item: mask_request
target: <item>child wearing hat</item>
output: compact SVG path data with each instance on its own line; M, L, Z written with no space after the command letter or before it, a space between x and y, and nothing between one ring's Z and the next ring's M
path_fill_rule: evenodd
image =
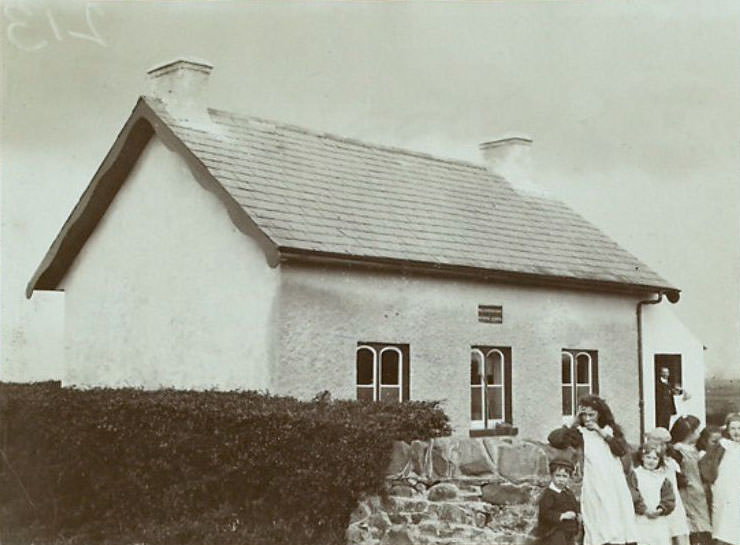
M568 458L560 457L552 460L549 465L551 481L539 499L538 524L536 532L538 545L573 545L578 534L580 513L579 503L572 491L568 488L574 469L574 464Z

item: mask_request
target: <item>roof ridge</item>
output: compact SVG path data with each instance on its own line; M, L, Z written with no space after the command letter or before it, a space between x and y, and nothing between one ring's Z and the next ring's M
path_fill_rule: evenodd
M480 164L465 160L441 157L428 153L395 146L372 143L357 138L342 136L330 132L313 130L302 126L252 115L234 112L208 107L209 111L220 115L235 118L244 121L254 121L269 124L286 130L316 137L325 138L339 142L361 146L367 148L432 160L443 163L473 168L477 170L486 171L486 167Z
M557 195L524 193L480 164L350 138L261 117L208 107L213 123L209 128L190 127L172 118L161 100L144 97L241 207L280 246L301 248L313 252L337 252L348 255L406 259L412 254L431 263L445 263L547 275L556 274L575 278L612 279L643 286L651 283L674 289L659 275ZM471 199L501 208L498 213L488 209L489 218L471 217L464 198L444 197L442 206L427 199L439 191L463 192ZM306 198L285 197L283 182L301 190ZM398 242L385 228L398 230ZM498 230L512 238L503 243ZM263 184L260 177L269 177L272 183ZM341 182L335 189L327 180Z

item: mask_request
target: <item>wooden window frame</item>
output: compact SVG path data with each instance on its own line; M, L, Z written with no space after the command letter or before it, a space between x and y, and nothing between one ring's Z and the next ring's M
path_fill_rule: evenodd
M565 348L561 350L560 370L561 398L561 412L563 419L569 419L574 417L577 411L578 387L589 387L589 395L599 395L599 382L598 351L587 349L569 349ZM589 378L588 382L578 382L577 364L578 358L583 356L587 357L589 362L588 366ZM563 366L566 356L570 359L570 380L567 384L563 379ZM565 413L565 387L570 388L570 393L571 413Z
M373 394L372 401L381 401L383 387L399 389L398 402L408 401L410 397L410 349L408 344L396 343L364 342L358 342L356 349L355 366L355 397L359 400L358 389L372 389ZM395 352L398 356L398 384L382 384L382 355L387 352ZM359 384L358 356L361 350L370 351L373 355L373 379L372 384Z
M472 380L469 381L470 411L469 415L471 432L486 431L494 430L505 424L512 425L512 356L511 347L480 345L473 345L470 350L471 358L468 366L472 366L472 360L473 354L477 353L483 366L480 373L480 380L479 384L473 384ZM502 364L500 384L487 385L485 371L486 359L490 354L495 352L500 355ZM501 389L501 418L488 418L488 397L490 388ZM472 401L474 395L481 395L481 411L483 418L479 420L473 420ZM479 392L474 392L475 388Z

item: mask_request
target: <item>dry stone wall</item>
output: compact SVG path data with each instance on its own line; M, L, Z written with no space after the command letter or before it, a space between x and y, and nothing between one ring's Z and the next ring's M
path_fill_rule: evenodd
M549 482L548 459L553 453L551 447L540 443L510 438L458 438L444 437L429 441L399 442L394 444L393 457L388 470L386 492L383 497L369 497L362 500L353 514L347 533L348 545L412 545L481 544L525 545L531 541L531 532L536 522L538 497Z

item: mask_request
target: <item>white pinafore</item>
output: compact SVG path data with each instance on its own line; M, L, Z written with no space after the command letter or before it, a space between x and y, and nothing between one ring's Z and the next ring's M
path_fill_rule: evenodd
M725 450L719 465L717 477L712 486L713 505L712 514L713 529L712 533L714 538L733 545L740 545L740 443L722 437L720 444Z
M666 457L666 475L671 483L676 500L674 511L667 517L671 536L688 536L690 532L688 522L687 515L679 492L676 473L680 472L680 468L675 460L670 457Z
M648 510L653 512L660 503L662 486L667 477L666 472L662 470L648 470L642 467L636 467L634 471L637 481L638 489ZM637 524L639 536L637 541L638 545L671 545L671 538L667 516L662 516L650 519L644 515L637 515Z
M602 545L608 543L631 543L637 541L637 532L636 519L631 495L620 458L613 455L607 443L598 432L579 427L584 443L584 457L583 482L581 496L581 506L584 525L584 545Z

